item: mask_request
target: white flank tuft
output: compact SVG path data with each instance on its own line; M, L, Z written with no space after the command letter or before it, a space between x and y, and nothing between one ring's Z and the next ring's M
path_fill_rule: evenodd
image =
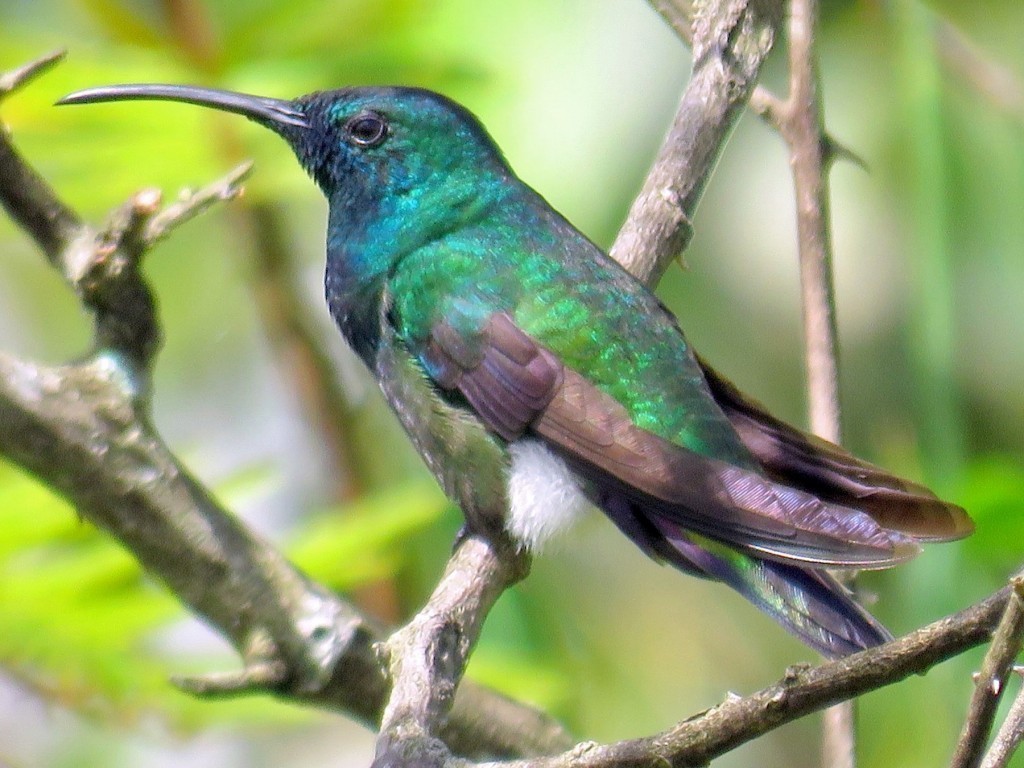
M572 526L589 506L589 502L582 493L577 482L562 459L556 456L541 442L531 439L520 439L509 445L512 460L508 484L510 514L505 528L513 538L532 552L537 552L550 540Z

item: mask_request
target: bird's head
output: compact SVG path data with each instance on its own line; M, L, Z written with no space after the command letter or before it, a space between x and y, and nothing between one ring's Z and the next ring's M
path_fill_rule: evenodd
M361 87L317 92L288 101L208 88L158 84L132 84L99 87L78 91L58 101L58 105L128 100L168 100L185 102L244 115L283 137L333 205L336 198L350 198L366 203L390 196L422 194L462 178L479 181L492 173L503 179L508 172L499 150L475 117L463 107L445 97L423 89L396 87Z

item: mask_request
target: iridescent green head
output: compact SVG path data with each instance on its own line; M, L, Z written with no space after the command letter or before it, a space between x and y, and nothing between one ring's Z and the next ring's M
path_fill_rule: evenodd
M124 100L168 100L185 102L241 114L276 132L288 142L301 162L329 199L348 194L364 199L372 189L379 195L403 195L453 174L472 173L478 177L490 170L503 176L508 171L498 149L476 118L463 107L441 95L424 89L395 87L360 87L317 92L288 101L208 88L158 84L133 84L99 87L79 91L59 100L59 105Z

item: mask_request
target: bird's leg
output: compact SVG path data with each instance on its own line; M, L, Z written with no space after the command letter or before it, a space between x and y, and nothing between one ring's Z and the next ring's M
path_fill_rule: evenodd
M527 574L530 560L507 541L489 539L477 534L468 534L459 541L437 586L426 604L409 623L394 633L379 649L386 659L392 682L392 691L383 714L374 767L379 768L415 765L442 765L448 755L447 748L437 737L450 708L470 654L478 638L487 614L502 592Z

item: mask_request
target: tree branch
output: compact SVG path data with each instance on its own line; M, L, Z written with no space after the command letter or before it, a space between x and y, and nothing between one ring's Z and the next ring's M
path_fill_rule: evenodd
M1017 657L1024 644L1024 580L1018 577L1011 581L1009 599L977 678L967 717L951 763L952 768L976 768L981 762L987 738L995 719L996 711Z
M1024 737L1024 686L1019 691L1003 723L997 733L990 748L981 764L981 768L1004 768L1009 764L1010 760Z
M222 179L195 192L184 194L174 203L166 207L159 213L154 215L144 230L142 248L149 248L166 237L178 226L205 212L214 205L238 197L241 191L241 183L252 173L252 162L244 162Z
M624 741L605 746L586 745L556 757L506 763L501 768L627 768L656 764L678 766L704 765L738 746L811 712L926 671L938 664L986 641L997 625L1010 597L1011 589L1007 587L973 606L886 644L814 667L793 666L779 682L746 697L731 696L714 708L683 721L666 731L651 737ZM500 768L489 764L481 768Z
M510 547L498 548L489 540L474 535L460 540L439 583L424 608L405 626L380 646L394 682L390 697L382 718L375 766L405 765L414 766L443 765L448 756L444 743L434 738L444 721L472 650L476 643L488 612L504 590L526 575L529 565L527 558Z
M77 215L52 194L45 182L20 158L6 134L0 133L0 203L11 218L36 241L54 266L63 251L81 229L81 223ZM63 59L64 53L61 51L49 54L24 66L0 76L0 102Z
M777 128L789 148L797 205L797 223L809 404L810 425L813 432L833 442L840 442L838 379L838 347L833 278L829 191L827 174L833 144L824 130L813 34L817 23L817 0L792 0L789 24L790 91L784 102L765 91L757 105L767 120Z

